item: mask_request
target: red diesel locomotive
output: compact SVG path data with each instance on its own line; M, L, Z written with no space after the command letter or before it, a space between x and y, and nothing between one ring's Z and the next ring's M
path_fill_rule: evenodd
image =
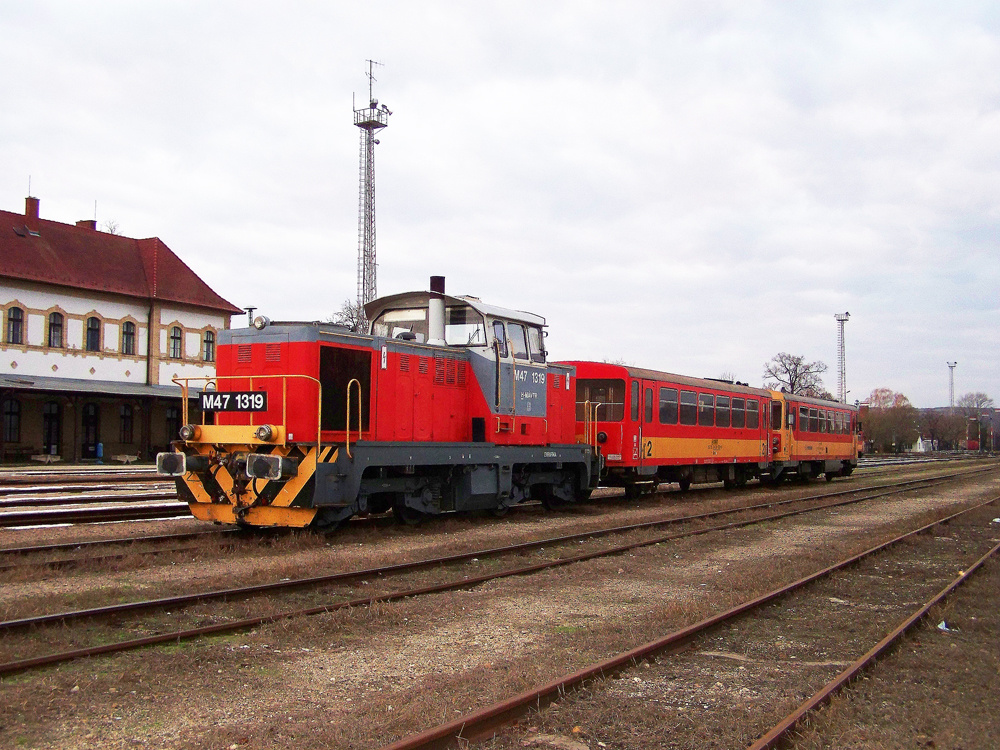
M353 515L393 510L405 522L449 510L489 509L499 513L529 497L551 504L587 496L599 477L599 455L575 439L574 367L546 362L542 317L482 304L477 298L447 296L442 277L433 277L432 291L400 294L376 300L364 307L373 334L360 335L338 325L319 323L274 323L258 317L253 327L220 332L216 378L180 379L186 406L191 388L198 388L203 414L214 414L214 423L189 424L187 408L176 451L158 455L158 471L178 478L178 491L198 519L255 526L331 526Z

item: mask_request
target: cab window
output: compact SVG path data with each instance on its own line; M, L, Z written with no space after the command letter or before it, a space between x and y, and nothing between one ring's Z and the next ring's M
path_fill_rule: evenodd
M445 343L452 346L483 346L487 345L486 331L482 316L470 307L447 307L445 321Z
M638 421L639 416L640 387L638 381L632 381L631 392L631 407L630 412L632 421Z
M498 353L501 358L506 358L508 354L505 331L503 323L500 321L493 321L493 328L494 336Z
M652 423L653 419L653 388L646 388L645 391L644 416L644 423Z
M515 359L524 360L528 360L528 352L526 336L524 326L514 323L508 323L508 330L512 354Z
M799 432L809 432L809 412L808 407L800 406L799 409Z
M755 400L747 400L746 409L746 427L752 429L759 429L759 413L758 402ZM780 404L778 402L777 407L779 427L780 428L781 413Z
M783 428L782 419L782 402L778 401L772 402L771 425L771 430L780 430ZM748 402L748 413L749 411L749 404L754 402Z
M531 361L537 363L545 363L545 352L543 344L543 337L541 329L533 327L528 327L528 339Z
M587 401L592 409L596 409L596 421L622 421L624 417L625 397L625 381L618 379L577 379L576 384L576 417L577 421L584 421Z

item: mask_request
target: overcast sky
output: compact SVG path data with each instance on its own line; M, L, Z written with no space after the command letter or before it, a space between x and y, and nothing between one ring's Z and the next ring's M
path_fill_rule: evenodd
M549 348L556 359L608 359L695 376L730 374L758 386L766 360L782 350L828 363L825 385L837 392L836 313L851 312L846 329L848 400L863 399L877 386L904 392L918 407L948 404L948 360L957 360L955 395L982 390L1000 402L1000 264L998 258L1000 160L1000 6L994 2L405 2L304 3L216 2L0 2L0 208L22 212L29 179L43 218L70 223L86 218L115 222L126 237L159 237L226 299L279 319L324 319L356 294L359 144L351 103L367 101L366 59L377 59L375 96L394 112L376 150L378 290L381 295L426 288L429 275L445 275L448 291L546 316Z

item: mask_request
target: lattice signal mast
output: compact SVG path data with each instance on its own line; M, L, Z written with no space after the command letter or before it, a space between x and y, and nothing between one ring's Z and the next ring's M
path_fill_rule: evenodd
M354 108L354 124L361 129L360 157L359 237L358 252L357 297L359 312L360 331L365 332L367 325L362 306L376 298L376 257L375 178L374 147L380 143L375 135L388 125L388 118L392 113L385 104L380 105L373 93L373 84L376 80L373 74L374 66L383 64L367 59L369 69L366 74L369 80L369 105L360 109Z
M849 311L842 314L835 314L838 325L838 400L843 403L847 401L846 378L846 364L845 341L844 334L845 328L845 324L850 317Z
M947 362L949 369L949 407L953 409L955 405L954 388L954 370L958 363L955 361L953 362Z

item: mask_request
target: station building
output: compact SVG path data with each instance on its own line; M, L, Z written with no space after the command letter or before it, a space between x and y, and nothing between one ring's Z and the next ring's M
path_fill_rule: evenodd
M144 461L176 440L181 418L181 391L172 378L213 376L218 330L229 328L231 315L243 312L216 293L158 238L133 239L97 230L94 219L65 224L39 218L39 198L27 197L24 214L0 211L0 403L1 414L0 461L53 460L72 462L104 456L134 456Z

